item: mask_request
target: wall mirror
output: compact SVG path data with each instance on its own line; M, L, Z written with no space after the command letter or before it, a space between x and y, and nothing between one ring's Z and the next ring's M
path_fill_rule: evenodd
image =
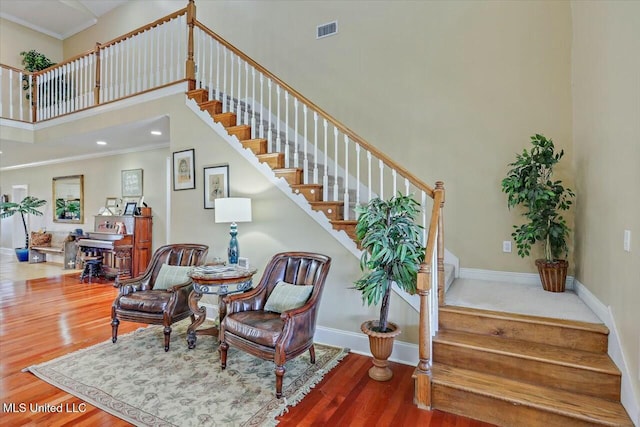
M55 205L53 212L53 221L67 223L84 223L83 186L83 175L73 175L75 176L53 177L53 198Z

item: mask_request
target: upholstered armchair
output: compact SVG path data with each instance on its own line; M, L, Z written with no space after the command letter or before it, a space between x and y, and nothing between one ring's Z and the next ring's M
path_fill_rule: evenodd
M172 324L193 315L188 305L188 299L193 285L187 274L191 266L204 264L208 251L208 246L195 244L173 244L160 247L155 252L144 273L138 277L122 280L116 280L115 284L119 289L119 293L112 305L112 342L116 344L117 338L118 326L121 320L150 324L159 324L164 326L164 349L168 352Z
M222 370L226 368L228 347L232 346L266 360L273 360L275 364L276 384L276 397L281 399L283 377L285 373L285 362L309 350L311 363L315 363L315 352L313 340L321 295L332 259L323 255L304 252L287 252L275 255L268 264L258 285L248 293L229 295L223 299L226 315L220 325L220 353Z

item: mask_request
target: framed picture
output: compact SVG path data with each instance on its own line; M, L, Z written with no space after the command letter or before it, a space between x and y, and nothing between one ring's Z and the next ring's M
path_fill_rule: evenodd
M213 209L214 205L215 199L229 197L229 165L221 165L223 166L204 167L204 209Z
M122 197L139 197L143 195L143 169L133 169L131 170L122 170L121 175Z
M195 161L194 148L173 153L173 191L191 189L195 189Z
M106 214L104 213L107 212L112 215L116 215L118 210L118 198L116 197L107 197L105 203L104 210L102 214Z
M125 207L125 209L123 215L127 216L130 215L134 215L135 211L136 211L137 203L135 202L128 202Z

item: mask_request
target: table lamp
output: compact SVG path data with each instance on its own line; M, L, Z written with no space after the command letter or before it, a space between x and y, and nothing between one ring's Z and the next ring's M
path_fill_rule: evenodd
M231 223L230 230L231 237L228 252L228 258L229 264L237 265L239 256L239 247L237 237L237 222L249 222L252 220L251 203L251 199L247 198L219 198L214 200L215 214L215 223Z

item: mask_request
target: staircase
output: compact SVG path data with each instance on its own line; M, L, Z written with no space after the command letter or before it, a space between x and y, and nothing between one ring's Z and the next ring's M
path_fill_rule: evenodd
M208 91L204 89L195 89L187 93L187 97L194 100L199 106L202 111L208 112L214 122L219 123L224 126L229 135L236 136L242 145L253 152L260 162L267 164L274 172L276 176L284 178L291 188L294 194L302 194L309 203L312 209L324 213L334 229L338 231L343 230L355 242L355 232L356 220L344 220L343 212L344 206L341 201L323 201L323 184L303 184L304 169L300 168L285 167L285 154L281 152L268 152L268 140L264 138L252 138L252 130L250 125L244 124L237 125L237 114L232 112L223 112L223 105L221 101L208 99Z
M503 426L532 426L557 427L594 425L617 426L633 426L632 422L620 402L621 374L607 354L608 330L604 325L515 314L452 306L444 306L439 308L439 330L433 340L432 391L432 408L470 417Z

